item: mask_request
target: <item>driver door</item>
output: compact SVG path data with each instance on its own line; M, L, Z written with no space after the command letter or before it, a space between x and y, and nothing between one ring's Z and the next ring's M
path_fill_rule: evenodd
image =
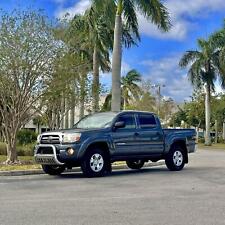
M137 149L138 148L137 143L135 139L136 127L137 129L135 117L133 114L124 114L120 116L119 116L116 122L118 122L122 121L125 123L125 127L121 128L118 128L112 132L112 137L115 150L113 155L116 156L127 157L125 156L133 155Z

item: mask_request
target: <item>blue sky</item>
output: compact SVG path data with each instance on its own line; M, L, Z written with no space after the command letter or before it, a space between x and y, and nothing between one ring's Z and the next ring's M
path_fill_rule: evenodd
M167 86L162 89L162 95L174 98L178 103L188 99L192 92L192 88L187 78L187 71L179 69L178 63L181 56L186 50L197 49L196 42L197 38L206 38L214 31L222 27L223 21L225 18L225 0L165 0L163 1L169 10L173 26L170 32L166 33L162 33L153 25L148 22L140 15L138 15L140 27L141 39L139 46L123 51L123 66L122 73L125 74L131 69L136 69L140 71L145 79L149 79L154 84L163 84ZM7 11L19 7L26 8L28 7L44 9L47 15L51 18L59 18L68 12L72 16L77 13L82 13L90 4L90 0L0 0L0 8ZM111 74L103 74L101 77L101 82L109 87L111 82Z

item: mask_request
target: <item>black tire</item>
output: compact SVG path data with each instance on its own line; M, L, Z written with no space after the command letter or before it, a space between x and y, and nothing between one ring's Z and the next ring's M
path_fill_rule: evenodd
M144 165L145 162L142 160L130 160L126 161L127 166L132 169L137 169L135 170L141 169Z
M169 152L166 157L165 162L168 169L172 171L178 171L182 170L185 164L185 152L183 148L181 146L175 145L176 146L172 146L171 150Z
M42 165L42 168L45 173L51 175L59 175L63 172L65 171L65 167L64 166L60 166L46 165Z
M107 170L108 171L109 171L111 163L110 163L108 158L104 150L97 148L93 149L90 149L85 155L82 161L81 166L82 171L85 177L100 177L105 175Z

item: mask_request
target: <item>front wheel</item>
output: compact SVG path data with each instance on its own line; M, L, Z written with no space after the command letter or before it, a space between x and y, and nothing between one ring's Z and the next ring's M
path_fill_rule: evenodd
M182 170L185 164L184 157L184 150L179 146L174 146L170 151L166 157L165 162L168 169L172 171L178 171Z
M60 175L63 171L64 173L65 168L64 166L60 166L48 165L42 165L42 168L45 173L51 175Z
M89 151L88 151L84 157L84 158L81 164L81 168L83 172L83 174L87 177L98 177L103 176L109 167L108 165L110 164L109 159L108 161L104 151L100 149L93 149Z
M132 169L136 169L137 170L142 168L145 162L142 160L135 160L137 161L131 160L127 160L129 161L126 161L127 166Z

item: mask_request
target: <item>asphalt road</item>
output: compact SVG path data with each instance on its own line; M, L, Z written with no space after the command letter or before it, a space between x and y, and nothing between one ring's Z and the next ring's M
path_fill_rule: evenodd
M82 224L87 225L100 225L104 224L123 225L215 225L225 225L225 151L199 151L195 154L191 155L190 162L182 172L171 172L167 170L165 166L144 169L140 172L128 170L114 171L111 176L100 178L94 178L90 179L84 178L81 173L65 174L60 177L53 177L46 175L20 176L18 177L0 177L0 224L3 225L62 225L78 225Z

